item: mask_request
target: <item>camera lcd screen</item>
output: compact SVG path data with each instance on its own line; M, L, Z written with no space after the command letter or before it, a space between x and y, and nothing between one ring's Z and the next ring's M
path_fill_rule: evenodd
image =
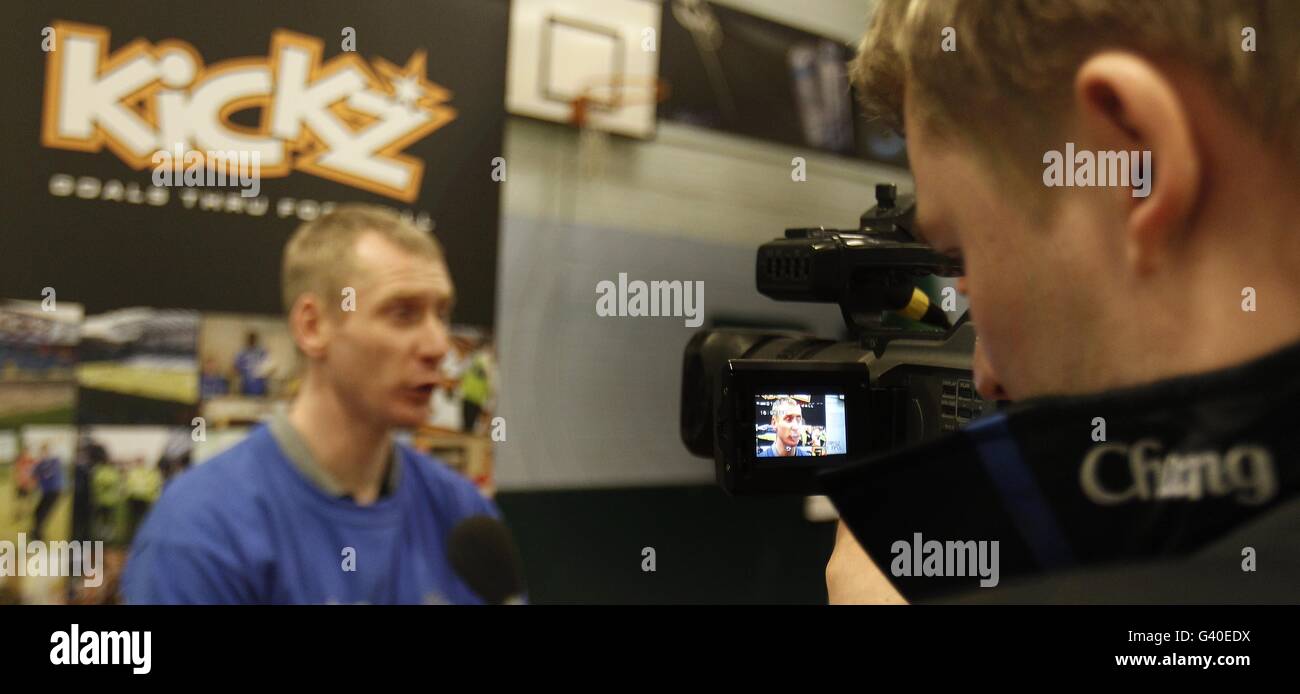
M841 391L805 391L799 392L760 394L755 396L755 419L756 453L757 458L782 457L817 457L848 454L845 409L845 393Z

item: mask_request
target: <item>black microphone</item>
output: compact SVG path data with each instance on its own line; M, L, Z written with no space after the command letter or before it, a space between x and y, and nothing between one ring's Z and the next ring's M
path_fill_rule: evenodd
M517 548L507 527L497 519L486 515L476 515L463 520L451 531L447 544L447 557L454 571L485 602L496 605L522 603L524 589L521 563Z

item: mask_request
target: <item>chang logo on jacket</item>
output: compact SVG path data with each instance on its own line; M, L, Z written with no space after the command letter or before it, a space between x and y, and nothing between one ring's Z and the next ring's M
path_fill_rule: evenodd
M1084 456L1080 470L1080 481L1083 492L1092 501L1101 505L1115 505L1129 502L1174 499L1198 500L1207 497L1231 496L1240 504L1253 506L1267 503L1277 495L1278 483L1273 457L1267 448L1256 445L1237 445L1222 453L1210 451L1188 453L1176 452L1161 455L1162 443L1154 439L1142 439L1132 445L1117 442L1095 445Z
M456 118L456 110L446 105L451 92L427 80L424 51L413 53L402 68L378 58L367 61L354 52L345 52L322 62L323 40L285 30L273 31L267 55L233 58L206 66L200 52L183 40L167 39L154 43L139 38L110 53L110 31L105 27L61 21L54 23L54 48L47 55L41 141L47 147L87 152L108 150L137 171L151 166L155 152L255 152L263 178L283 177L296 170L407 202L417 199L425 163L401 151ZM254 108L259 114L256 128L233 123L230 116Z

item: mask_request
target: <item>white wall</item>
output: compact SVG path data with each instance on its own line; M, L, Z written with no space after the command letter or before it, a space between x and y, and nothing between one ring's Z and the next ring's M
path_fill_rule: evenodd
M871 8L874 4L874 0L710 0L717 4L733 8L783 24L847 42L856 42L864 32Z
M595 315L595 282L627 272L632 279L704 280L706 321L720 314L744 314L802 323L829 337L840 325L835 307L780 304L758 295L754 288L754 254L758 245L795 226L853 227L872 200L874 184L890 180L910 192L910 178L903 170L661 121L656 138L646 141L610 137L601 175L588 177L580 169L582 148L577 131L566 126L510 116L504 133L508 176L504 191L498 319L502 385L499 410L507 423L507 441L497 445L497 479L502 489L577 487L710 482L711 462L689 456L678 439L678 402L682 348L695 331L678 318L600 318ZM724 4L849 41L865 26L867 3L844 0L752 1L727 0ZM791 181L791 158L806 158L807 181Z
M503 197L503 216L545 220L559 224L573 223L620 227L641 232L748 246L769 239L788 226L855 226L860 214L873 203L873 187L876 182L896 181L904 191L910 190L910 179L904 170L668 122L660 122L656 139L645 141L609 136L602 177L586 177L579 171L580 151L578 132L570 127L510 116L504 137L509 174ZM796 156L805 158L807 181L793 182L791 159Z

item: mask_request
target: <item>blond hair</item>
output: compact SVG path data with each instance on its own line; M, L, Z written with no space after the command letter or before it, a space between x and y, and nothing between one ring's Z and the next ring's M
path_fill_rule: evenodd
M782 396L775 399L770 410L773 420L777 419L779 409L784 408L788 409L788 406L792 405L797 413L802 417L802 406L798 401L791 397L787 396Z
M1204 0L1177 2L1170 0L881 0L849 70L869 113L898 128L902 123L904 87L921 106L920 120L935 134L956 135L996 161L1015 160L1017 173L1038 175L1024 164L1040 165L1046 143L1058 141L1072 97L1075 72L1091 54L1110 47L1135 51L1160 64L1182 64L1205 75L1226 104L1259 132L1263 140L1288 150L1293 163L1300 164L1300 43L1291 34L1300 29L1300 3L1295 0ZM1247 28L1253 29L1255 51L1244 50ZM944 37L955 39L955 50L944 51Z
M376 205L349 203L337 206L328 213L301 225L286 244L282 268L282 298L286 313L291 311L299 296L307 293L338 299L347 280L355 272L354 249L357 241L366 234L377 234L407 251L434 260L443 260L441 247L432 235L423 231L391 209ZM327 305L333 305L334 301L326 301Z

